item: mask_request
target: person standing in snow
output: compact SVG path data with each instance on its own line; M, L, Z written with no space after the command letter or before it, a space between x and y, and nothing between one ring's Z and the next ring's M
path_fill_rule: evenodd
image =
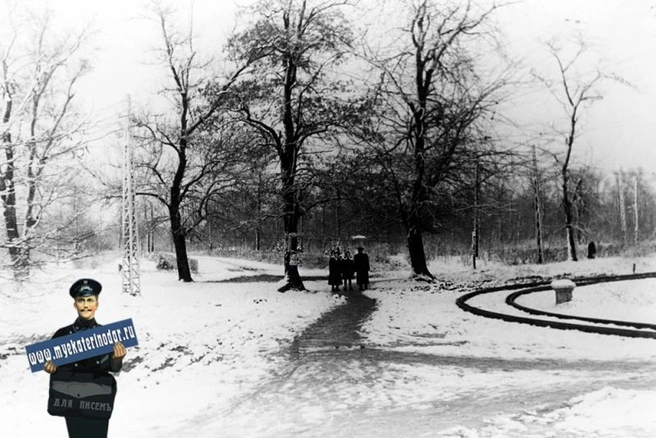
M353 259L356 273L356 282L359 287L359 290L362 291L367 289L369 285L369 273L370 267L368 254L364 253L364 248L361 246L357 247L358 253L354 255Z
M113 406L113 400L116 393L116 382L109 372L120 372L123 360L126 355L126 348L120 341L113 344L113 352L67 364L58 366L50 361L46 362L44 369L50 376L51 393L55 390L73 397L80 397L77 407L62 406L53 396L49 401L48 410L51 415L64 416L70 438L107 438L109 420ZM99 326L95 319L95 313L99 305L98 298L102 288L101 284L95 280L86 278L75 281L68 291L73 299L78 316L74 323L61 328L54 333L52 339L94 328ZM98 394L105 394L107 403L98 401ZM93 396L93 402L84 402L81 397ZM82 409L82 403L87 403L88 410Z
M354 277L355 271L355 267L354 262L349 251L345 251L344 257L341 263L342 264L341 269L344 287L343 291L347 291L347 286L349 291L353 291L352 280Z
M342 283L340 265L341 264L340 259L339 251L332 249L330 255L328 268L329 268L328 282L331 286L332 293L339 291L340 286Z

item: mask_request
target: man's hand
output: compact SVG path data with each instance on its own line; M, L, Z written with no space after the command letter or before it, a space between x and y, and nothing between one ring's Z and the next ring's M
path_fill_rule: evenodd
M122 360L126 355L127 351L125 347L121 342L118 342L114 344L113 348L113 352L111 356L112 359L117 362Z
M44 366L44 371L45 371L50 374L53 374L57 372L57 366L51 361L47 361Z

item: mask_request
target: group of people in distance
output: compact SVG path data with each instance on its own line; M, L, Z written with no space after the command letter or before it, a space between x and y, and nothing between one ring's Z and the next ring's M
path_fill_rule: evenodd
M364 251L364 247L360 246L356 247L358 252L351 258L350 251L345 251L343 255L338 245L330 251L330 255L328 269L329 269L328 282L332 288L332 292L338 292L343 284L343 291L353 291L352 279L355 277L359 291L367 290L369 284L369 272L370 268L368 255Z

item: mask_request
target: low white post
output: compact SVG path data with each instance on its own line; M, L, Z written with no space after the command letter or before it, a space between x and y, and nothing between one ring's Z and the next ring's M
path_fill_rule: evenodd
M551 282L552 289L554 289L556 297L556 304L560 304L566 302L572 301L572 292L576 286L574 282L568 279L561 279L559 280L555 280Z

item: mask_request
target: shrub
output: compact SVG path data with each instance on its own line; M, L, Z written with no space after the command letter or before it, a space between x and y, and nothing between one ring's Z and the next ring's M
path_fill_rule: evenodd
M167 253L159 253L157 256L157 261L156 268L159 270L172 270L177 269L177 261L175 255ZM198 273L198 263L197 259L189 258L188 260L190 269L192 273Z

